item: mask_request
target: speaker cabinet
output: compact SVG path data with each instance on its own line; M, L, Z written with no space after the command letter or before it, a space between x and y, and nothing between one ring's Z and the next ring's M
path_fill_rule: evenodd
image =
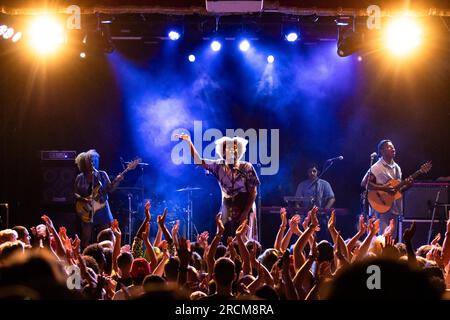
M76 171L75 164L61 161L44 161L41 166L42 198L43 204L74 204L74 183L76 175Z
M445 204L448 204L449 194L449 183L431 183L417 182L410 189L405 192L404 197L404 219L419 219L426 220L431 219L434 206L436 204L435 218L441 219L445 219L447 215Z

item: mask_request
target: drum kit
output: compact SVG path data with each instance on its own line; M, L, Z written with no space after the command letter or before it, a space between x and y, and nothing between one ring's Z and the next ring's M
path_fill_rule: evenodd
M131 245L133 240L132 236L138 227L136 224L143 220L144 206L147 200L151 201L152 206L151 210L153 218L151 222L153 226L151 230L157 230L156 219L156 215L161 215L166 207L168 210L166 220L166 224L170 229L179 219L181 223L180 233L183 229L183 237L192 241L195 227L193 220L194 204L193 197L193 193L202 190L202 188L189 186L176 190L177 193L182 193L186 195L186 201L179 201L177 197L170 197L173 199L166 199L169 197L157 195L155 193L146 199L143 187L130 187L126 186L116 188L115 192L116 196L112 197L114 202L113 206L120 210L117 212L122 212L123 220L122 224L126 226L123 231L125 242Z

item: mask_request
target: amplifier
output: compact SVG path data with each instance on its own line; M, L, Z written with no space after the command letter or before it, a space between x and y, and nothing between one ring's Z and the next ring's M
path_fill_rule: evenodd
M431 219L433 209L436 205L435 219L447 219L448 211L450 183L415 182L412 187L405 192L403 197L404 211L404 219Z
M404 219L399 225L399 242L402 242L403 238L402 240L404 230L410 227L414 220L416 226L416 231L412 241L413 247L416 251L420 246L424 245L429 244L429 241L433 240L437 233L441 233L441 244L445 235L446 227L446 221L442 220L433 220L433 224L431 219L425 220L415 220Z
M72 161L75 160L77 154L76 151L68 151L48 150L44 150L42 151L41 152L41 160L46 161L52 161L57 160L59 161L64 160L68 160Z

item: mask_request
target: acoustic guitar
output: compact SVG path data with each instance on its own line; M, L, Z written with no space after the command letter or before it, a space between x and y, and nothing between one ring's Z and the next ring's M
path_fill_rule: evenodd
M392 208L394 201L399 199L402 197L402 193L406 188L406 179L402 181L397 179L393 179L387 182L387 186L393 188L393 192L389 192L378 190L369 190L368 195L368 200L370 204L373 209L380 213L386 213ZM413 180L419 176L419 175L424 174L430 171L432 166L431 160L422 165L419 170L418 170L408 177Z
M101 183L97 178L97 183L92 189L91 195L86 198L90 201L83 201L79 199L76 202L76 211L79 215L82 221L87 223L93 221L93 218L96 212L100 210L106 206L105 189ZM137 159L130 162L125 169L119 175L123 177L127 172L135 169L142 161L141 159ZM111 185L115 185L119 182L117 176L111 183Z

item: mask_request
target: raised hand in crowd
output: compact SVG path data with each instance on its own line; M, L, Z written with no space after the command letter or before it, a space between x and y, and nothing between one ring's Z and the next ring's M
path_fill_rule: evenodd
M274 247L275 249L280 251L282 243L282 241L287 225L287 215L286 210L284 207L280 209L280 215L281 223L275 240Z

